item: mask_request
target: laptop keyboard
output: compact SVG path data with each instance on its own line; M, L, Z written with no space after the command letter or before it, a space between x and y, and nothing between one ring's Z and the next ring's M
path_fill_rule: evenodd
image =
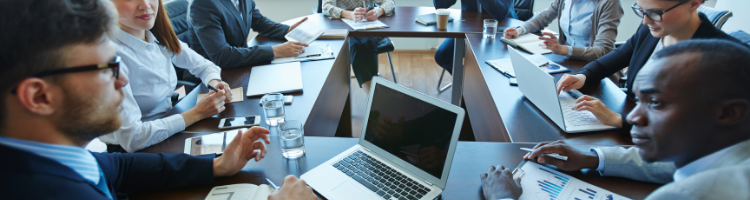
M352 178L386 200L392 199L405 200L418 200L431 191L430 189L405 176L401 173L395 170L370 156L358 151L340 161L332 165L336 168Z
M571 109L576 105L576 100L581 96L583 96L583 94L576 90L571 90L560 94L559 97L564 120L566 126L576 126L599 125L603 125L595 116L594 114L589 111L584 110L580 111Z

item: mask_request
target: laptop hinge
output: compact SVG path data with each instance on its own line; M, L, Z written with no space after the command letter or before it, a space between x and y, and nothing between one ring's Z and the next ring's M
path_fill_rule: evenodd
M433 184L427 181L424 181L427 185L431 186L435 186Z

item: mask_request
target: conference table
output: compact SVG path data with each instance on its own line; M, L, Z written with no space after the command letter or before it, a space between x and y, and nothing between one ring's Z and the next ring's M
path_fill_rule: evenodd
M500 40L503 34L499 33L494 39L485 38L480 34L466 34L467 44L465 58L464 99L476 141L529 142L535 142L561 140L575 144L626 145L632 145L629 133L616 130L600 131L581 133L567 133L561 129L527 99L523 95L517 86L511 86L508 78L489 65L485 61L506 58L510 57L507 45ZM584 94L599 98L607 107L619 113L624 109L628 110L634 108L634 102L627 99L625 93L611 81L603 78L598 85L586 86L579 90ZM572 70L566 73L574 74L589 62L587 61L569 59L565 56L546 53L545 57ZM564 73L552 74L557 81Z
M211 188L216 186L240 183L269 184L263 179L268 178L276 184L280 184L286 175L294 175L298 177L303 174L358 143L358 138L328 137L309 136L305 138L305 155L297 159L286 159L282 157L277 133L272 128L271 137L271 144L267 146L268 152L265 158L258 162L251 161L235 176L220 178L216 178L213 185L201 185L172 190L140 194L129 194L130 199L156 199L163 200L170 199L197 200L205 199ZM519 164L526 153L518 148L523 147L531 148L536 144L532 143L467 142L459 141L456 149L453 162L445 189L442 194L442 199L450 200L457 199L465 200L476 199L482 199L479 174L487 171L488 167L500 165L513 168ZM641 182L628 179L611 177L601 177L596 171L580 171L566 173L579 179L615 193L634 199L642 199L661 185ZM158 144L146 151L150 153L169 152L175 153L182 152L185 138L193 136L203 135L203 133L191 133L169 138L167 142ZM588 149L592 146L581 145L576 148Z
M519 147L533 147L537 142L560 139L581 145L576 148L591 148L590 144L617 145L629 144L625 137L612 132L577 134L565 134L520 94L517 88L509 86L506 78L485 64L483 60L507 57L507 50L499 40L501 33L492 42L482 37L482 19L489 18L486 14L450 10L454 20L446 30L439 31L433 26L424 26L413 22L417 15L434 13L434 8L408 7L397 7L394 15L379 18L391 28L362 31L353 31L342 21L329 19L321 14L308 15L308 20L316 23L325 29L350 29L349 36L376 37L446 37L457 38L456 59L465 61L454 66L454 91L459 91L458 102L452 95L452 103L464 106L470 119L463 127L471 127L470 132L478 142L459 141L446 188L442 195L442 199L482 199L479 174L486 171L489 165L517 166L524 154ZM288 174L299 176L357 143L358 138L351 138L350 72L347 40L315 40L314 45L329 45L334 53L335 59L301 62L303 91L291 94L294 98L293 104L285 107L287 120L297 120L305 122L305 141L306 155L298 159L284 159L281 155L275 128L271 127L272 140L267 157L259 162L251 161L235 176L216 179L213 185L196 186L174 190L139 194L129 194L131 199L204 199L213 186L241 183L264 184L266 177L278 184ZM225 111L213 117L202 120L162 142L141 151L151 153L183 153L185 138L218 132L218 123L221 118L259 115L263 118L260 125L267 128L258 96L244 98L242 102L227 104ZM568 173L575 177L616 193L635 199L643 198L660 185L620 178L602 177L590 170ZM232 88L239 87L246 89L252 66L222 70L222 77ZM603 81L602 86L581 92L608 99L604 102L611 107L619 105L616 99L625 95L616 93L611 82ZM195 106L198 94L209 92L204 86L199 86L182 99L167 115L179 114ZM547 55L550 59L576 71L585 65L584 61L568 60L561 56ZM285 42L260 36L250 42L254 45L273 45ZM511 18L499 22L499 27L515 26L523 22ZM300 20L296 17L283 23L290 24ZM466 75L461 74L464 62Z

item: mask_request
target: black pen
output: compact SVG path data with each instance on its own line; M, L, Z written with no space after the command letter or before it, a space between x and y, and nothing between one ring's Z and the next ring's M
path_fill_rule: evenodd
M302 57L314 57L321 56L321 54L309 54L311 55L301 56Z
M209 84L205 85L209 88L207 89L213 90L218 93L219 91L219 90Z

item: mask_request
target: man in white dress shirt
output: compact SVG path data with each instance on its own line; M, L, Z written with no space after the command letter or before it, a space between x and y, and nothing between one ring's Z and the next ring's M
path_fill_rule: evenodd
M633 86L637 99L637 105L627 117L628 121L634 125L630 133L636 146L627 149L620 147L601 147L586 151L579 150L561 141L540 143L524 159L532 159L538 156L537 162L556 166L563 170L573 171L585 168L595 169L605 176L616 176L649 182L669 183L650 194L646 199L750 199L750 122L750 50L745 46L724 40L713 39L686 41L667 47L655 54L655 58L648 62L636 77ZM517 198L521 195L520 185L509 176L509 169L490 167L490 172L480 175L486 197L494 199ZM568 161L539 156L544 153L558 153L569 157Z

